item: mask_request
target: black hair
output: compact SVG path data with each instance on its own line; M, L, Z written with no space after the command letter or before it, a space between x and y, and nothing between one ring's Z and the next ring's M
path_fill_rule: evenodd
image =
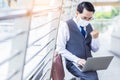
M80 3L77 7L77 11L80 13L82 13L84 9L84 8L89 11L94 12L95 12L94 5L93 7L92 3L88 2L84 2Z

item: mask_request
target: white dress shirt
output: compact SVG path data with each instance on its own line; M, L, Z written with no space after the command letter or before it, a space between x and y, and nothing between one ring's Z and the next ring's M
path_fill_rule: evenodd
M61 20L60 25L58 31L58 33L56 45L56 51L61 54L61 55L69 60L74 62L77 63L79 59L79 58L70 52L66 49L66 44L70 37L69 30L68 26L66 22L62 22ZM98 39L92 39L91 46L93 52L96 52L99 48L99 43ZM75 18L73 18L73 21L78 25Z

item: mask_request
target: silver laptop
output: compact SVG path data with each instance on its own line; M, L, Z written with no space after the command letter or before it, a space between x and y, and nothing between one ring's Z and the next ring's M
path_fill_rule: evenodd
M110 63L113 58L113 56L107 56L103 57L94 57L88 58L84 66L83 67L79 66L78 66L82 72L91 71L102 70L107 69Z

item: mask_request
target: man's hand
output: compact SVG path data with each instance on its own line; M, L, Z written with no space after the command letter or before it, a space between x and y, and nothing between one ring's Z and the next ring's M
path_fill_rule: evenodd
M86 62L86 60L84 59L78 59L80 60L76 63L79 65L84 66Z
M90 33L92 37L93 38L95 39L98 38L99 34L100 33L96 30L94 30Z

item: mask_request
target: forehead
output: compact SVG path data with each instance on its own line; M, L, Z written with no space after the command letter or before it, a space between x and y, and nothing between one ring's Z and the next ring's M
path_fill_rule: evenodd
M80 14L86 17L92 17L94 13L94 12L89 11L84 8L83 12L84 13Z

